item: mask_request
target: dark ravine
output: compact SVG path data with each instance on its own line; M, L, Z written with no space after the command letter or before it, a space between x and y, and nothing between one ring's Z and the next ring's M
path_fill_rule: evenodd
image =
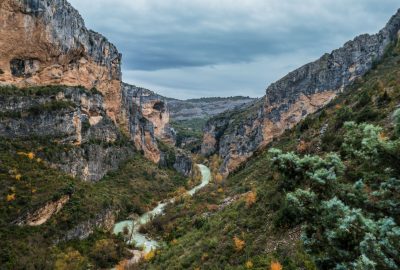
M398 39L400 27L400 9L379 33L374 35L362 35L346 43L343 47L323 56L316 61L308 64L290 73L286 76L268 87L262 101L251 107L220 115L213 118L206 125L202 148L202 153L209 155L216 153L224 160L219 172L226 176L254 154L256 150L264 147L275 138L298 123L308 115L315 112L326 105L349 85L372 69L375 63L381 60L387 48Z

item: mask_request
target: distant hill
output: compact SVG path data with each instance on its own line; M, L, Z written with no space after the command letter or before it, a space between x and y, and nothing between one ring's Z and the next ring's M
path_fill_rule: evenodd
M239 96L233 97L213 97L196 99L182 100L173 99L167 98L168 103L171 117L172 120L177 121L184 120L188 120L196 118L208 118L213 116L235 108L242 107L254 101L254 98Z

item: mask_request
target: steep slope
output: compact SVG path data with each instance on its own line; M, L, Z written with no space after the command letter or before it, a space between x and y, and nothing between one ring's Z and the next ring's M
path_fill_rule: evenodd
M249 97L242 97L238 96L236 97L231 97L223 98L219 97L211 98L206 98L183 100L171 99L167 99L170 112L171 124L176 134L176 145L181 148L185 149L194 153L199 153L201 148L204 127L209 118L227 111L246 107L248 105L254 101L254 99Z
M362 35L346 43L343 47L323 56L316 61L308 64L292 72L277 82L268 87L262 103L256 108L241 110L229 115L234 119L226 119L228 129L224 123L221 130L221 116L210 120L206 127L202 152L207 154L216 153L225 159L220 170L222 174L227 175L234 170L257 150L265 146L275 138L305 118L308 114L313 113L326 105L346 87L370 70L376 62L381 60L388 46L397 40L400 28L400 11L398 11L378 34L372 35ZM235 121L235 115L240 115L245 118L240 121Z
M120 121L121 97L121 69L120 65L121 57L114 45L108 42L106 38L95 32L87 30L80 15L68 2L63 0L47 1L28 0L24 1L6 0L0 2L0 45L2 52L0 59L0 82L20 86L60 84L75 86L81 85L88 89L95 87L104 95L106 111L111 119Z
M399 230L400 218L398 208L399 202L400 154L400 43L390 46L381 63L377 63L373 69L350 85L344 88L328 106L309 116L268 145L281 151L260 151L225 180L215 178L214 184L203 190L196 198L182 200L166 210L166 215L153 221L153 225L145 228L151 233L161 235L167 246L148 262L143 262L138 269L279 269L339 269L398 269L400 263L398 259L400 234ZM216 173L220 165L217 158L213 157L209 165ZM348 120L356 123L345 124Z
M102 93L103 107L108 117L116 123L133 141L136 149L143 151L146 157L158 164L161 154L157 145L157 139L174 145L174 134L168 126L169 116L165 101L159 96L150 91L143 91L139 88L121 83L121 56L116 47L101 35L87 29L80 14L65 0L48 1L42 0L28 0L24 1L6 0L0 2L0 45L2 52L0 59L0 84L21 87L55 85L79 86Z
M128 151L118 151L116 157L126 159L114 171L109 173L100 181L89 183L63 173L58 169L53 169L50 162L57 162L54 158L60 155L66 155L70 152L80 152L81 147L61 145L46 138L12 139L0 139L0 198L0 237L2 241L0 248L0 269L66 269L111 268L128 255L124 241L111 233L115 221L125 219L132 214L140 214L156 205L158 201L169 197L179 187L185 186L186 179L173 170L163 169L134 152L132 148ZM102 149L114 148L118 146L92 142L86 146Z
M101 93L90 92L80 87L71 87L55 86L53 87L40 87L24 89L20 89L13 87L0 87L0 140L11 139L29 140L33 138L38 138L56 143L68 149L68 151L61 151L53 154L51 163L53 167L58 168L71 175L86 181L99 181L108 171L117 169L120 163L127 159L133 150L128 141L115 125L113 121L106 113Z

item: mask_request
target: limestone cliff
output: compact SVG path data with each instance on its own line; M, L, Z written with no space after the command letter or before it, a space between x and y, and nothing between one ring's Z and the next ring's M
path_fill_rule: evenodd
M174 143L173 131L168 127L169 115L166 105L160 97L152 92L144 89L131 87L137 89L132 92L126 84L122 85L121 78L121 56L114 45L101 35L87 29L80 14L66 0L54 0L50 1L40 0L2 0L0 4L0 46L1 50L0 61L0 85L14 85L19 87L53 85L82 86L87 89L96 89L102 93L101 105L105 110L108 117L128 132L137 149L142 150L149 159L155 162L159 162L160 157L156 142L156 138ZM31 126L26 125L19 131L17 126L12 127L14 134L36 134L42 136L48 132L52 133L56 128L65 129L56 131L68 135L63 140L72 141L77 144L83 143L81 134L75 132L81 124L79 115L68 115L44 119L35 119ZM87 179L92 178L83 174L90 174L90 166L99 167L102 163L88 165L76 155L63 157L64 161L62 167L66 170L73 156L82 161L78 168L69 168L72 174ZM106 118L99 114L89 118L91 126ZM62 126L56 125L48 129L45 128L54 124L58 121L63 121L68 124ZM98 156L100 160L117 154L113 152ZM84 150L89 153L96 153L97 149L92 148ZM86 173L79 173L83 169ZM102 132L99 128L98 135ZM106 132L105 136L111 135ZM55 134L46 134L50 136Z
M1 50L0 61L0 84L13 84L19 86L44 85L56 85L83 86L88 89L95 87L104 94L105 106L108 116L115 121L119 120L121 105L121 71L120 67L121 57L114 45L101 35L87 29L82 18L76 10L65 0L54 0L50 1L40 0L1 0L0 5L0 46Z
M60 146L60 151L52 151L51 156L42 157L53 167L58 168L72 175L86 181L99 181L108 171L117 169L120 163L129 157L133 151L128 142L122 144L124 137L110 117L106 114L101 94L91 92L79 87L68 87L59 86L24 89L6 87L0 88L0 138L36 139L54 142Z
M158 148L156 138L168 144L174 145L174 138L173 131L169 126L169 111L165 100L160 96L149 90L124 83L122 86L123 105L124 109L123 113L128 120L128 130L137 148L143 150L146 157L156 163L160 162L160 152Z
M272 84L267 88L265 97L260 101L242 109L220 115L210 120L205 129L204 141L202 147L202 153L208 155L217 153L225 160L220 170L225 175L234 170L258 149L264 147L287 129L291 128L307 116L328 104L339 93L347 86L370 70L374 64L382 59L388 46L398 40L400 26L400 9L379 33L372 35L365 34L357 37L352 41L347 42L343 47L323 56L319 59L292 72L280 80Z

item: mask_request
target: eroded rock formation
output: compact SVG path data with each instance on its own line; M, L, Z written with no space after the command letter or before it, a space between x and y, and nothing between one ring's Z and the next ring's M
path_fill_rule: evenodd
M398 41L400 26L400 9L379 33L374 35L362 35L346 43L343 47L323 56L319 59L296 70L269 86L263 99L245 108L225 113L210 120L205 129L204 141L202 147L202 153L206 155L217 153L224 160L220 170L226 176L251 156L258 149L264 147L283 132L297 124L308 115L315 112L326 105L349 85L370 70L376 62L381 60L384 56L385 51L390 44Z
M114 45L101 35L87 29L82 18L77 11L65 0L46 1L42 0L2 0L0 6L0 84L7 85L11 84L19 87L51 85L82 86L95 92L94 88L102 93L101 106L106 112L106 117L93 108L84 108L93 105L100 107L98 98L93 97L91 101L79 100L81 109L72 113L36 118L24 124L18 119L6 126L12 130L4 131L5 123L0 123L0 133L20 136L29 135L49 136L62 135L63 142L72 142L78 145L85 144L87 139L112 143L117 139L116 131L104 127L104 122L110 119L128 133L137 149L143 150L147 158L159 163L160 155L155 138L174 144L174 134L168 125L169 115L165 102L159 96L148 90L132 87L132 92L129 87L121 82L121 56ZM86 163L81 157L83 153L71 151L72 155L63 157L62 169L82 178L98 180L98 176L91 176L93 171L101 171L105 160L109 160L112 168L118 162L117 153L109 149L101 154L95 145L81 151L94 158L92 163ZM87 125L99 127L91 129L92 135L85 139L80 132ZM73 161L74 166L69 165L74 159L80 161L80 165ZM14 106L25 106L21 103Z
M12 139L29 139L36 138L57 143L62 151L53 151L52 158L48 161L52 167L59 168L71 175L86 181L99 181L108 171L117 169L120 163L131 155L134 148L117 143L125 139L113 121L105 112L102 96L78 87L45 87L43 88L26 90L10 89L8 94L1 94L0 99L0 137Z
M175 144L174 134L169 125L169 113L167 105L164 99L160 96L149 90L127 84L123 84L122 91L125 118L129 119L127 123L129 132L137 148L143 150L146 157L156 163L160 162L160 152L157 145L156 138L166 143L173 145Z
M114 45L107 41L105 37L86 28L83 20L77 11L65 0L54 0L50 1L38 0L1 0L0 5L0 46L1 50L0 61L0 84L13 84L19 86L44 85L56 85L83 86L88 89L95 87L104 94L105 106L108 116L115 121L119 120L121 105L121 71L120 67L121 57Z

